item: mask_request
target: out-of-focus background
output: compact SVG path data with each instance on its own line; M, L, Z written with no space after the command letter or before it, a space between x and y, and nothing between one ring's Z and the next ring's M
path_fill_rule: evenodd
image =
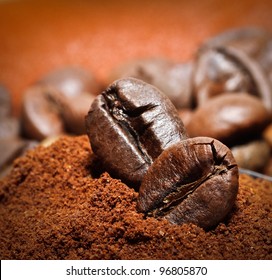
M184 61L190 58L200 43L205 39L231 27L250 26L260 26L272 31L272 21L271 17L272 5L272 0L241 0L237 1L195 0L185 1L181 0L155 1L124 1L102 0L88 1L80 0L72 1L32 0L28 1L0 1L0 84L4 85L11 93L13 98L13 110L16 116L18 112L22 93L25 88L47 72L58 67L69 64L81 66L95 73L98 79L103 79L114 65L131 58L155 56L164 56L177 61Z

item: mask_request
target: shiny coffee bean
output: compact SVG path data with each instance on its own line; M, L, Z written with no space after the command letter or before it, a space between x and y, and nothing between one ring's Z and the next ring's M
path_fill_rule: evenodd
M108 171L114 176L132 184L136 186L140 184L142 178L156 157L160 155L162 151L171 145L185 139L186 135L183 124L174 106L166 96L153 86L137 79L131 78L117 80L113 83L94 100L86 118L86 126L92 149Z
M204 104L196 109L193 113L190 121L186 128L190 137L201 136L207 136L218 139L220 141L229 146L237 145L238 143L242 143L251 139L260 136L265 127L269 124L271 115L264 106L262 102L258 98L248 94L242 94L228 93L212 98Z
M268 144L263 140L256 140L245 144L237 146L232 147L231 150L234 157L239 167L242 168L251 170L256 171L262 171L266 165L269 159L271 150Z
M63 134L65 130L63 122L58 107L57 107L53 97L59 95L58 91L52 88L40 85L36 85L31 87L24 93L22 105L22 127L24 135L32 139L38 140L42 140L48 137L56 135Z
M223 220L232 208L236 198L238 190L238 168L234 158L230 150L223 144L217 140L205 137L198 137L185 140L175 144L164 151L154 162L144 177L140 187L137 205L138 210L145 213L150 216L158 217L162 217L175 224L192 223L206 229L213 227Z
M191 62L185 63L175 63L171 61L161 58L147 58L145 59L141 59L128 62L112 70L109 78L110 82L122 78L131 77L139 79L144 81L155 86L161 91L168 96L168 98L172 101L176 108L190 108L192 105L192 81L193 65Z
M194 92L197 104L200 105L210 98L225 92L246 92L260 97L267 109L272 110L272 102L271 85L267 75L257 61L254 60L241 50L230 47L218 47L214 48L202 49L198 54L193 81L194 87Z
M68 67L64 67L53 71L49 73L38 82L38 84L49 86L53 87L64 94L67 97L73 97L77 96L83 92L89 92L93 94L97 94L100 87L94 76L89 72L81 68L73 66Z

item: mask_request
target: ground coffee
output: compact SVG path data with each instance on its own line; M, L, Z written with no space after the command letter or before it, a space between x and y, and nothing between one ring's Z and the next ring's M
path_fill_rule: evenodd
M7 259L272 259L272 216L271 212L272 202L272 183L259 179L254 179L246 175L240 175L240 185L237 200L234 208L225 220L213 229L206 231L192 224L186 224L179 226L171 224L167 221L153 218L144 218L144 215L136 211L136 204L138 193L128 186L104 173L98 178L94 178L90 175L93 157L87 136L74 137L64 137L47 148L39 147L15 161L12 172L0 182L0 259Z

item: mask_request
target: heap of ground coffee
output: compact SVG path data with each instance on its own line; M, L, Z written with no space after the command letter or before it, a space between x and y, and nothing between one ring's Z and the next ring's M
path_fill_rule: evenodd
M208 231L191 224L186 224L179 226L171 224L166 220L147 217L137 212L136 205L138 194L134 189L118 180L111 178L106 172L97 178L91 177L93 154L86 136L78 137L64 137L48 147L38 147L15 161L12 172L0 182L0 259L272 259L272 226L271 222L272 194L272 183L261 179L254 179L246 175L240 175L240 186L235 206L223 222Z

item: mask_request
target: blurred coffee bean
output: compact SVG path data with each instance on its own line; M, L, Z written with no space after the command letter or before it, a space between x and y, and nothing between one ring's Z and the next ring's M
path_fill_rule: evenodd
M272 111L272 103L271 84L266 74L259 63L240 50L232 47L216 47L212 48L207 48L203 49L198 53L193 80L194 86L194 92L197 105L203 104L207 99L223 93L232 92L246 92L259 97L268 110Z
M27 89L23 96L22 107L22 127L24 135L32 139L38 140L42 140L48 137L61 134L65 131L63 122L58 108L57 107L53 97L59 95L58 91L53 88L40 85L36 85Z
M190 137L201 136L209 136L217 139L229 146L237 145L239 143L248 142L250 139L259 137L265 128L270 122L271 116L263 104L258 98L248 94L241 94L230 93L226 94L220 95L211 99L195 110L187 127L187 131Z
M38 146L38 142L37 141L29 140L25 140L21 138L14 138L16 137L12 138L0 139L0 151L1 155L0 160L0 178L2 178L8 174L12 167L12 164L15 159L19 157L24 155L27 151L31 150Z
M66 98L56 98L56 104L58 104L59 111L63 119L66 131L69 133L75 134L77 135L86 134L85 120L85 116L86 116L90 108L90 105L94 100L96 96L89 93L82 93L79 95L74 97Z
M98 94L100 87L96 79L93 74L81 68L73 66L57 69L49 73L42 78L38 83L39 84L56 88L57 90L61 92L67 97L73 97L77 96L83 92L89 92L93 94Z
M11 115L11 98L9 93L6 88L2 85L0 85L0 122L2 118L6 117Z
M266 165L270 157L270 154L271 150L268 144L263 140L257 140L241 145L232 147L231 151L232 151L234 157L239 167L255 171L262 171L263 169Z
M110 83L118 79L122 78L131 77L139 79L153 85L163 92L172 101L176 108L182 108L186 107L190 108L192 105L192 79L193 65L191 62L185 63L175 63L171 61L161 58L147 58L145 59L133 60L117 67L118 68L113 69L110 75L109 79Z
M217 140L205 137L198 137L187 139L175 144L164 150L151 166L144 177L140 187L137 208L140 212L144 212L151 216L165 218L174 224L193 223L205 229L211 228L223 220L232 208L236 198L238 190L238 168L234 158L230 150L224 145Z
M19 120L15 118L10 116L11 117L5 116L7 117L0 117L0 139L5 138L9 138L18 137L21 131L20 129L20 125Z
M264 29L260 27L249 26L247 27L243 27L230 29L216 35L210 38L203 43L202 48L207 48L225 46L231 46L235 48L239 49L247 54L252 57L258 58L258 57L263 51L265 49L271 38L271 33Z
M95 99L86 118L86 127L92 149L105 167L112 175L136 186L139 185L144 175L155 158L159 156L163 150L175 143L186 138L184 126L173 104L166 96L153 86L137 79L131 78L117 80Z

